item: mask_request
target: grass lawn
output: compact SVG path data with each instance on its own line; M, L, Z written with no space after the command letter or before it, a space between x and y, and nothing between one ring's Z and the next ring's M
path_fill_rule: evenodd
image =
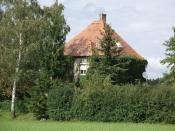
M32 115L22 116L18 117L17 120L11 120L8 114L9 113L2 113L1 111L0 116L0 131L175 131L175 125L155 124L143 124L123 123L110 123L90 122L63 122L43 121L38 121L32 119L34 118L30 116Z

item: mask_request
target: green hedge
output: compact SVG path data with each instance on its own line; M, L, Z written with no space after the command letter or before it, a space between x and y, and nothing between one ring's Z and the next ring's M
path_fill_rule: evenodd
M10 101L8 100L4 101L1 101L0 104L0 111L10 111Z
M28 113L27 104L24 100L17 100L16 103L15 108L17 113ZM11 101L9 100L4 100L6 101L1 101L0 104L0 111L10 111L11 105Z
M66 85L59 83L61 84L50 91L47 104L48 106L48 113L50 118L56 120L70 120L72 118L71 115L71 110L70 112L72 105L72 103L74 95L74 90L71 84Z
M154 87L139 85L136 86L132 85L126 85L124 86L111 86L106 88L103 86L80 89L81 90L75 90L71 87L60 87L50 92L49 99L49 115L51 119L58 120L82 120L95 121L99 121L110 122L108 121L117 122L146 122L155 123L159 122L168 123L175 123L175 89L168 87Z
M88 73L87 77L91 77L94 73L98 72L98 74L106 76L110 76L111 81L113 85L120 84L120 85L125 84L136 84L141 82L145 82L147 80L143 77L143 73L147 70L145 70L148 63L146 60L140 58L129 56L125 56L113 57L111 61L111 63L106 65L104 62L105 61L105 57L100 56L96 56L94 55L90 60L90 68L88 69Z

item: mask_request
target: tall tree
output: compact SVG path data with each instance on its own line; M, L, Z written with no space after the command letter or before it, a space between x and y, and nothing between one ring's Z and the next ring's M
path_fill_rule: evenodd
M52 88L54 83L59 80L64 81L71 81L72 77L72 66L73 64L70 58L64 56L63 51L65 41L67 33L70 31L69 26L67 25L63 14L64 6L56 2L50 7L44 7L43 10L43 28L40 33L42 38L39 44L39 76L37 80L37 82L30 94L31 94L32 102L32 109L37 119L48 118L47 109L47 98L49 90Z
M117 51L116 41L113 37L114 32L109 25L106 24L105 29L104 27L105 32L103 33L103 37L100 42L101 44L101 46L103 50L104 54L104 59L105 57L104 62L106 64L111 64L112 60L112 58L114 55L118 55L119 53L118 49Z
M50 87L52 82L56 80L63 80L67 81L71 80L71 69L73 64L70 64L71 60L63 55L63 49L66 36L70 29L65 20L63 14L64 6L60 4L56 3L50 7L41 8L37 1L38 0L17 0L13 1L9 0L0 0L0 15L2 16L0 19L0 55L3 57L0 57L0 75L3 75L0 79L0 84L2 83L6 87L13 87L12 98L12 104L11 108L12 112L12 117L15 118L15 104L16 94L19 98L21 94L21 91L23 95L29 87L36 87L37 91L35 92L39 92L36 104L37 105L40 99L45 105L45 101L41 100L47 96L47 92Z
M145 72L145 67L147 63L147 61L132 57L128 56L122 56L122 52L121 54L122 49L116 45L116 41L114 32L109 25L106 24L105 28L104 29L103 37L100 41L101 46L103 54L105 54L103 56L99 56L98 54L98 50L96 51L95 49L95 54L91 59L90 67L88 70L88 71L90 75L95 72L96 72L102 76L106 77L106 76L111 79L112 84L119 84L130 83L134 83L138 81L143 81L145 80L142 75L143 72Z
M161 63L169 65L168 66L169 69L170 67L170 74L169 74L165 77L170 80L172 82L174 82L175 78L175 28L173 28L173 33L174 33L172 37L167 41L163 44L166 46L166 54L165 52L166 57L165 59L161 61Z
M120 74L120 72L126 71L120 65L124 63L118 63L114 60L120 56L120 51L118 47L116 45L116 41L113 36L114 36L114 32L110 26L111 25L106 24L104 30L103 34L102 32L103 37L100 41L100 46L101 44L102 51L104 55L103 56L99 56L98 53L98 51L94 50L96 51L94 52L98 54L93 54L95 55L91 58L91 61L90 68L88 72L91 74L95 72L99 73L100 74L105 77L107 76L111 79L112 83L115 83L116 85L116 80L119 80L117 76L115 76ZM98 67L96 66L98 63Z
M0 7L2 7L2 15L0 23L0 45L2 52L2 56L0 59L0 64L1 68L0 72L4 78L0 78L4 80L5 80L8 85L13 87L12 90L12 102L11 106L12 118L15 118L15 108L16 90L21 88L17 88L17 86L22 88L26 86L27 84L20 81L23 80L26 76L30 75L26 73L31 70L32 67L30 67L26 58L29 57L30 52L34 50L37 47L36 44L39 39L37 36L39 29L39 23L40 23L39 19L41 16L40 10L38 5L37 5L36 1L32 0L31 1L21 0L11 1L5 0L1 0L0 3ZM36 59L35 62L37 61Z

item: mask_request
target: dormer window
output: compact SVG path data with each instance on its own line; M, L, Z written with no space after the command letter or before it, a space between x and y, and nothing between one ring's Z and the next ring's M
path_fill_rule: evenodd
M120 42L116 42L116 46L117 46L120 51L123 47Z

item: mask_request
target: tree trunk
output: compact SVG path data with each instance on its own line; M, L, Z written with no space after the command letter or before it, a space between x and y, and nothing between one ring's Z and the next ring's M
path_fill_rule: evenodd
M21 58L22 43L22 35L20 32L19 41L19 49L17 63L15 71L15 75L13 83L12 95L11 110L12 117L14 120L16 116L15 107L15 102L16 96L15 98L16 94L16 84L18 79L19 73L19 69Z

